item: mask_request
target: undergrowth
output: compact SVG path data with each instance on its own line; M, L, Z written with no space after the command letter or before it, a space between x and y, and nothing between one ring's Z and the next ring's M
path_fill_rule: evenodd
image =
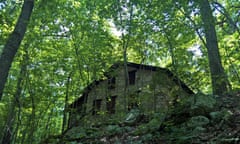
M176 104L170 107L168 111L164 113L155 113L148 115L140 112L134 113L136 117L131 123L125 120L119 120L114 123L110 120L99 125L98 126L90 125L86 127L74 127L70 129L64 134L60 136L52 138L50 137L42 142L45 143L68 143L72 144L83 143L111 143L115 144L130 143L135 144L164 143L173 144L177 143L179 144L192 143L196 144L205 143L213 144L240 143L240 108L239 104L240 100L240 92L236 92L219 97L210 95L196 94L194 96L183 99Z

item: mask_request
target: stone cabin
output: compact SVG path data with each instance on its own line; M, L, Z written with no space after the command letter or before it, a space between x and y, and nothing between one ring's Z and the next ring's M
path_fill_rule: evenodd
M115 118L119 118L123 117L125 113L135 107L137 107L142 113L161 112L166 111L168 106L179 100L182 97L191 95L194 92L190 89L168 69L152 66L133 63L128 62L124 67L124 63L117 63L111 66L108 72L104 74L106 76L99 80L94 81L84 89L82 95L75 101L69 106L69 118L68 127L78 126L91 119L98 120L101 116L105 118L109 118L113 117Z

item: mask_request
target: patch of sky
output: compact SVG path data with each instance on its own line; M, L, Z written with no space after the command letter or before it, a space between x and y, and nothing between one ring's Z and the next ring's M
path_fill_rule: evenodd
M200 45L199 44L195 44L189 48L188 47L188 51L192 52L194 56L199 57L201 57L203 53L202 52L200 48Z

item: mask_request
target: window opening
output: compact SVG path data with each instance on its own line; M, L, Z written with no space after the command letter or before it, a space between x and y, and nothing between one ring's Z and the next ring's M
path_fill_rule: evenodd
M107 104L106 102L107 106L106 104L107 112L110 114L114 114L115 112L116 100L117 96L112 96L107 98Z
M116 78L114 77L112 77L108 79L108 88L110 89L114 89L116 84Z
M128 108L129 112L131 109L138 108L139 104L138 97L138 93L141 91L137 91L134 93L129 95L129 99Z
M94 100L93 103L93 108L92 115L96 115L99 114L99 113L101 109L101 104L102 100L100 99L96 99L98 100Z
M135 81L136 77L135 79L136 75L136 71L130 71L129 73L128 71L129 79L129 85L134 85L135 83Z

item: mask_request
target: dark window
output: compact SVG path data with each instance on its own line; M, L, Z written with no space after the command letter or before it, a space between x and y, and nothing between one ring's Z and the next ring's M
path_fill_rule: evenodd
M115 87L116 82L116 78L114 77L110 78L108 80L108 88L110 89L114 89Z
M138 97L137 99L138 95L137 93L133 93L135 94L130 94L129 97L128 109L129 111L134 108L137 108L138 106L138 99L137 101Z
M107 98L107 102L106 105L107 103L106 107L109 114L114 114L115 112L116 100L117 96L112 96Z
M134 85L135 83L136 71L130 71L129 73L128 71L129 79L129 85Z
M102 100L100 99L96 99L98 100L94 100L93 103L93 108L92 115L95 115L99 113L101 108L101 104Z

